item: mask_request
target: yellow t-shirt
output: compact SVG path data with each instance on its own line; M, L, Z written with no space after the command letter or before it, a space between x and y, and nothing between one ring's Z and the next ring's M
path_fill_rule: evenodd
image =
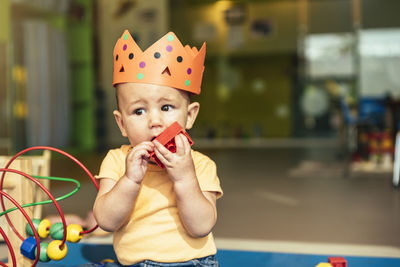
M216 248L212 233L202 238L192 238L186 231L180 220L172 182L166 171L153 164L149 164L147 172L142 182L140 191L136 200L134 208L129 220L125 225L115 232L113 241L114 249L120 263L130 265L147 259L160 262L180 262L215 254ZM209 191L216 192L218 198L222 196L222 190L217 176L215 163L208 157L192 149L192 155L199 184L202 191ZM109 178L117 180L125 174L125 158L131 146L124 145L117 149L110 150L103 161L98 178Z

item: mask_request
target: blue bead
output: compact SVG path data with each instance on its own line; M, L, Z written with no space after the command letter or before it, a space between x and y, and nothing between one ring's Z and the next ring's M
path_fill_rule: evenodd
M36 239L33 237L31 236L24 240L20 248L20 250L21 254L28 258L33 260L36 258L35 255L35 250L37 245L36 243Z

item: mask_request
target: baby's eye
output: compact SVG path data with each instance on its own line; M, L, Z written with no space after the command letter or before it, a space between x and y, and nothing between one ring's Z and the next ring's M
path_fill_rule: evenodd
M134 112L135 115L143 115L144 113L144 109L142 108L137 108L139 109L135 109Z
M162 111L168 111L172 109L173 108L172 105L163 105L161 108Z

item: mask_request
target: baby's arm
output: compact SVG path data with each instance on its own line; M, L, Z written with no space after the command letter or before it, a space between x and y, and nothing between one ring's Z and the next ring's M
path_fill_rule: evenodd
M202 192L198 184L195 184L191 182L185 183L175 183L174 187L176 195L180 218L188 233L194 237L203 237L209 234L214 226L217 220L216 197L216 192Z
M172 153L158 142L154 141L155 147L154 151L156 155L165 166L170 177L174 184L174 189L176 196L180 219L188 233L194 237L203 237L210 233L216 222L217 217L216 202L216 193L212 192L202 192L199 185L191 153L190 145L187 139L182 133L175 137L176 149L176 153Z
M140 188L140 184L135 183L124 175L116 182L115 180L108 178L101 178L100 182L99 191L96 198L94 206L94 215L99 226L104 230L112 232L121 227L131 212Z
M108 178L104 178L100 179L100 187L94 205L94 215L99 225L103 230L110 231L115 231L123 225L131 213L140 188L140 185L143 179L147 169L147 164L149 155L149 151L153 151L153 144L150 142L143 142L132 149L126 159L126 173L118 181Z

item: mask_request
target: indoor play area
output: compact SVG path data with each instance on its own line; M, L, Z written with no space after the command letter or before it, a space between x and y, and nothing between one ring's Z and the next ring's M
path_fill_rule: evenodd
M173 62L162 68L162 74L174 78L154 78L162 84L180 89L176 84L182 81L184 89L201 83L201 93L189 90L189 103L198 102L200 106L195 123L186 129L175 122L152 136L149 142L157 142L171 154L182 154L182 146L205 155L213 161L222 190L216 197L216 222L210 233L215 243L218 266L225 267L400 267L400 69L400 2L391 0L95 0L0 0L0 266L76 266L91 263L106 267L118 261L114 243L120 236L97 225L94 204L101 189L101 166L110 151L133 142L117 121L122 103L118 97L115 80L125 82L125 74L134 73L130 68L135 61L135 80L145 83L166 55L173 54ZM141 157L162 169L172 168L154 151ZM161 250L165 244L153 243L154 252ZM143 108L131 113L142 116ZM178 136L183 136L188 143L178 141ZM185 74L178 78L173 77L179 71ZM165 111L176 108L167 104ZM204 63L196 55L205 56Z

